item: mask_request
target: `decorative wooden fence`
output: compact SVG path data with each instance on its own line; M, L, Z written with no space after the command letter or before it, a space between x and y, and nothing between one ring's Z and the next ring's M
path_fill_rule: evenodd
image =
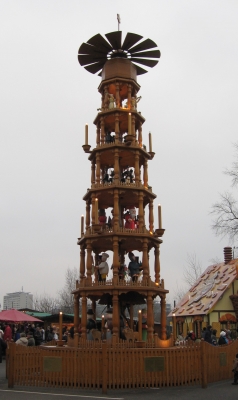
M232 378L232 363L235 356L238 352L238 340L229 345L215 347L204 342L189 345L170 348L154 348L150 347L142 348L131 347L129 342L120 343L112 345L106 342L85 341L84 345L76 348L64 347L26 347L10 344L7 354L7 364L8 386L13 387L14 385L31 386L102 389L104 394L108 389L154 387L166 387L188 385L201 385L205 387L212 382Z

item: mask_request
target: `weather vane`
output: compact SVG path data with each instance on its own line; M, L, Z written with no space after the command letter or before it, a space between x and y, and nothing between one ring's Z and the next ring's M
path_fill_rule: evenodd
M121 21L120 16L121 15L117 14L118 26L118 32L120 29L120 25Z

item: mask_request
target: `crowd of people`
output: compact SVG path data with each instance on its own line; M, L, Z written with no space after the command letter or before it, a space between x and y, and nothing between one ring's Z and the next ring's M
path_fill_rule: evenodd
M237 338L237 331L236 333L232 332L228 329L223 329L220 333L219 337L217 337L217 330L213 329L211 325L207 325L209 326L203 328L201 334L201 338L197 338L195 334L192 330L188 332L187 336L183 337L182 333L177 336L176 345L184 344L184 342L189 341L198 341L196 342L203 340L210 344L214 345L215 346L219 345L223 345L231 343L233 340Z
M18 345L27 346L38 346L45 343L50 341L59 339L59 329L54 326L48 326L46 330L41 326L27 323L23 324L16 324L2 323L0 326L0 363L5 352L7 347L7 342L14 342ZM72 327L68 331L67 326L64 326L62 330L62 339L67 341L68 334L72 336Z

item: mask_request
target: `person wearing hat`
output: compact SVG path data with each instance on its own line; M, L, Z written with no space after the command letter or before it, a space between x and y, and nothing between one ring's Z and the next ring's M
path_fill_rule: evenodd
M106 261L109 256L107 253L102 253L101 258L101 263L95 268L98 268L99 272L100 272L101 280L105 282L109 271L109 267L107 261Z
M94 313L92 309L89 309L87 312L87 323L86 327L87 331L87 340L93 340L92 331L92 330L97 328L96 326L96 322L94 318Z
M130 260L131 260L129 264L128 269L130 273L130 275L132 279L132 281L136 281L140 273L140 265L136 260L136 259L135 255L131 252L130 251L128 255Z
M193 341L196 341L196 337L193 331L194 330L190 330L189 335L188 333L188 338Z
M236 357L233 363L233 367L232 371L234 374L234 382L231 384L236 385L238 384L238 354L236 354Z
M226 339L225 340L226 333L223 331L220 332L220 337L218 341L218 345L223 345L227 344Z
M20 333L20 337L16 342L17 345L27 346L28 344L28 338L27 340L25 332L21 332L23 333Z

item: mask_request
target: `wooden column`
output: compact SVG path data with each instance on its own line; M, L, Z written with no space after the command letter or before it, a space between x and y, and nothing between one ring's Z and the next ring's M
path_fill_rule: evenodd
M141 192L139 192L139 228L140 232L143 232L144 222L144 217L143 200L143 193Z
M87 280L89 284L92 280L92 276L91 278L92 272L92 246L90 240L87 240L86 244L87 254Z
M104 102L103 106L104 110L108 109L108 95L109 97L108 90L108 86L107 84L104 88Z
M135 183L138 184L140 179L139 163L139 152L137 149L135 152L135 167L134 165L135 169Z
M131 106L131 90L132 92L131 84L129 84L127 85L128 89L128 95L127 106L130 110Z
M105 137L104 122L104 118L102 117L100 118L100 122L101 134L100 143L103 144L105 143Z
M95 193L92 193L91 198L92 203L91 216L91 221L92 221L91 223L92 225L96 223L95 220L95 196L96 198Z
M119 82L116 82L116 107L119 108L120 108L120 86Z
M97 125L96 134L96 142L97 146L100 145L100 124Z
M160 294L161 302L160 301L161 307L161 338L162 340L166 340L167 339L166 330L166 307L165 294Z
M142 261L143 271L143 280L148 280L149 276L149 271L148 254L148 239L144 238L143 241L143 247L142 245L143 251L143 257Z
M136 115L132 114L132 126L131 130L132 128L133 141L136 141L136 136L135 121L135 116Z
M144 174L143 178L144 182L144 187L147 188L148 188L148 162L146 159L144 162Z
M173 339L174 343L175 344L177 337L177 329L176 316L174 313L172 316L173 335Z
M147 333L148 341L152 341L153 339L154 327L154 323L153 306L153 301L151 292L149 292L147 298L147 324L148 328L147 329Z
M157 244L154 249L154 257L155 255L154 262L155 279L155 283L160 284L160 246L161 245Z
M115 334L118 339L119 336L120 321L119 316L119 306L118 297L118 293L119 292L115 291L113 293L113 313L112 320L113 330L113 334Z
M114 151L114 183L117 184L120 182L120 176L119 159L119 151L120 150L116 149Z
M93 159L91 162L91 185L95 184L95 162Z
M74 294L74 335L79 334L78 330L79 324L79 296L78 294Z
M114 206L113 223L113 231L116 232L119 230L119 193L118 189L115 189L114 192Z
M94 300L92 300L92 309L95 316L95 321L96 319L96 301Z
M138 139L139 145L142 149L143 144L142 141L143 140L142 137L142 124L140 121L138 131Z
M85 221L86 225L86 233L88 229L89 229L90 225L90 200L87 200L86 203L86 217Z
M85 279L85 250L83 245L81 245L80 248L80 279L81 281L84 277Z
M83 293L82 298L82 308L81 325L81 337L84 339L88 338L87 337L86 329L87 321L87 299L85 293Z
M96 157L96 183L99 184L100 184L100 172L101 174L100 165L100 154L101 153L97 152Z
M113 278L114 276L116 283L117 281L118 276L119 262L119 251L118 240L118 236L113 236Z
M154 230L154 221L153 206L153 200L151 199L149 203L149 229L152 234Z
M119 141L120 130L119 127L119 115L117 112L115 115L115 143L118 143Z

